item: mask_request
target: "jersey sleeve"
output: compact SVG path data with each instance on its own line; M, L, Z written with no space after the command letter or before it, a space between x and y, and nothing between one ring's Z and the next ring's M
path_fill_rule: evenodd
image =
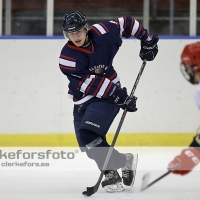
M122 17L109 21L107 21L107 20L97 24L92 25L91 28L100 36L106 34L110 35L111 37L108 39L112 40L112 37L119 36L127 38L129 38L132 36L140 40L147 40L151 39L149 37L148 30L143 27L135 18L128 16L124 16L126 17Z
M120 89L120 86L117 85L107 78L103 76L99 75L86 75L86 73L81 69L84 69L88 67L84 66L84 62L77 61L77 59L75 58L64 55L61 53L59 60L59 66L62 72L62 73L66 75L70 82L69 87L69 93L75 97L75 99L79 99L81 95L83 96L90 95L94 96L98 98L110 99L113 92L114 91Z
M149 39L148 31L134 18L129 16L124 16L126 17L121 17L114 20L117 24L121 37L130 38L132 36L136 38L141 40L145 40Z

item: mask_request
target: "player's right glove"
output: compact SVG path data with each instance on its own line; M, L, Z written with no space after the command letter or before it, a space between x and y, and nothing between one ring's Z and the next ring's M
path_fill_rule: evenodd
M156 35L154 35L150 41L142 41L141 39L141 46L140 55L139 53L140 58L144 61L145 60L150 61L154 60L154 59L156 56L158 52L158 48L157 44L159 40L158 36Z
M111 100L117 104L124 110L127 108L128 113L129 112L133 112L137 111L136 105L137 97L133 96L134 97L130 97L127 93L127 91L125 87L117 91L112 95L112 99Z
M181 153L181 154L177 156L170 162L168 166L168 170L172 171L175 174L185 175L189 173L200 161L200 152L197 148L191 147L184 149Z

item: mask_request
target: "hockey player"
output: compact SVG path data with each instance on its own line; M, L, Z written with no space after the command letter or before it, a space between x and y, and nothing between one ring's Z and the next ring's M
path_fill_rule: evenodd
M136 19L128 16L109 21L105 21L93 25L89 27L87 23L85 15L79 11L75 11L64 15L62 26L64 37L69 40L62 49L59 60L59 65L62 72L69 79L69 97L73 99L74 105L74 109L73 113L74 119L74 127L78 143L82 151L86 152L87 156L95 161L101 171L110 146L106 140L106 134L114 119L118 113L120 108L125 109L129 112L133 112L137 111L136 104L137 97L130 97L127 93L126 88L121 87L119 77L112 64L114 57L118 51L122 43L122 37L128 38L133 36L141 41L141 45L140 56L142 60L150 61L154 59L158 51L157 45L158 37L154 36L150 39L148 32ZM108 192L123 191L125 185L132 186L135 178L134 165L137 161L137 157L130 153L124 154L119 152L114 148L105 173L105 179L101 184ZM122 179L117 170L122 168Z
M187 80L191 83L193 84L197 84L197 87L195 95L195 99L197 107L200 109L200 42L196 42L185 46L185 47L181 55L181 69L182 73ZM197 134L196 135L191 143L188 148L182 150L182 152L177 156L169 163L168 168L170 170L175 174L185 175L189 173L200 161L200 126L197 130Z

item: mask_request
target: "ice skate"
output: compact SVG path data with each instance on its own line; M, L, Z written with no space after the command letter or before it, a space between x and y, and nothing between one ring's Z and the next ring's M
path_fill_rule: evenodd
M124 154L126 155L126 164L124 168L122 168L122 177L124 185L129 186L133 186L135 180L137 165L138 158L138 154L132 155L134 154L128 153Z
M108 171L105 175L105 177L104 181L101 182L103 188L104 186L104 189L108 192L119 192L124 191L124 186L122 182L122 179L116 170L110 170L112 171Z

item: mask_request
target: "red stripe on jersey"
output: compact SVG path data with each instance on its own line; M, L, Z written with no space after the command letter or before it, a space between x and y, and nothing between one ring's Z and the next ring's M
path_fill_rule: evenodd
M132 30L135 23L135 19L133 17L132 20L130 29L130 33L129 37L131 37Z
M61 65L60 66L59 64L60 68L68 70L76 70L76 68L72 67L68 67Z
M117 74L116 71L113 75L108 78L108 79L112 81L112 80L116 78Z
M78 85L77 89L80 90L81 86L85 80L85 78L82 78Z
M90 75L87 75L86 78L82 78L78 85L78 88L77 88L79 91L84 81L90 77Z
M91 28L99 35L97 36L101 36L101 32L100 34L99 30L92 26Z
M91 40L90 41L92 46L92 50L91 51L86 49L74 46L73 46L68 43L68 47L75 50L80 51L91 54L92 53L94 52L94 46Z
M139 34L142 28L141 24L140 24L138 29L134 36L137 37Z
M117 23L117 26L119 30L119 35L120 33L120 29L119 20L117 19L113 20Z
M103 96L101 97L104 98L105 98L105 97L113 84L114 83L110 82Z
M94 93L94 95L95 97L98 92L103 83L105 79L103 76L97 88Z
M87 88L85 92L85 94L88 94L88 92L92 86L94 82L97 78L95 77Z
M98 23L107 31L105 32L109 32L108 28L102 23Z
M60 55L60 58L68 59L69 60L76 61L76 59L74 58L69 57L64 55Z
M119 28L119 22L118 18L114 20L117 24L118 28Z
M148 37L148 33L147 31L145 38L143 39L145 42Z
M123 17L124 21L124 26L123 24L124 32L123 30L122 35L123 37L126 27L126 17Z

